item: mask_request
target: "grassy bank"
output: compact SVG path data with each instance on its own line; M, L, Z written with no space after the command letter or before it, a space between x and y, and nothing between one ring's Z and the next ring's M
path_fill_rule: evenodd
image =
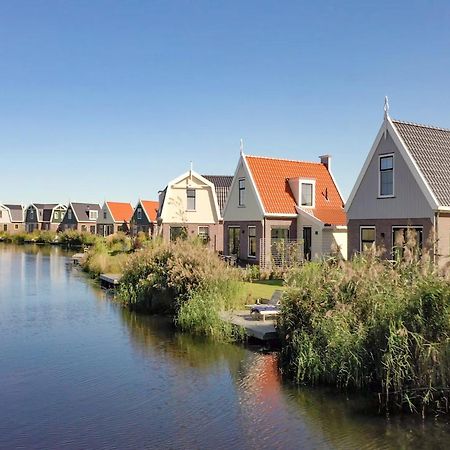
M286 279L288 290L285 296L279 323L282 340L281 364L283 372L299 383L313 384L331 384L343 389L353 389L377 393L384 409L404 409L425 414L427 410L449 412L450 370L450 284L448 279L434 268L427 253L418 261L406 247L404 260L395 264L381 261L374 253L367 253L348 262L329 261L309 264L291 270Z
M0 232L0 240L5 242L17 244L31 243L56 245L55 244L72 247L81 246L85 245L90 246L103 240L102 237L86 232L82 232L74 230L68 230L63 232L59 232L39 230L36 230L31 233L22 232L11 234L4 232Z
M144 248L130 255L124 266L119 295L122 304L130 308L143 311L173 314L176 325L183 330L210 336L217 340L231 340L237 338L236 331L232 326L223 322L219 317L220 311L241 308L246 299L245 290L239 278L239 272L231 268L221 261L215 253L198 241L178 241L174 243L166 243L159 241L153 241Z

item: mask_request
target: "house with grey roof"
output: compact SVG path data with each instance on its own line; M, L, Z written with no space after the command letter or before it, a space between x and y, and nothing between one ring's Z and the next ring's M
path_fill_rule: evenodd
M395 258L402 255L407 233L414 238L419 248L429 241L435 258L442 265L450 262L450 129L436 127L391 119L386 109L383 122L348 200L346 206L348 221L348 248L351 255L372 246L384 247L385 258Z
M20 204L0 204L0 231L6 232L10 234L16 233L24 231L24 221L25 213L24 215L25 207Z
M62 231L69 230L76 230L82 232L88 232L92 234L97 234L97 220L100 214L101 206L96 203L88 203L70 202L61 222L60 228Z
M26 208L25 217L25 231L32 232L36 230L59 231L62 220L67 209L66 205L55 203L47 204L37 203L33 203Z
M219 252L223 252L223 220L222 213L232 180L232 176L201 175L195 171L191 169L168 183L164 190L159 192L159 208L157 218L157 226L155 234L167 241L177 239L181 237L199 237L212 249Z

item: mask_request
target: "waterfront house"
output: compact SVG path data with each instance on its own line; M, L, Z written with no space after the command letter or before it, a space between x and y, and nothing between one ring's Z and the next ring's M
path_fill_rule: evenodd
M133 236L140 232L142 232L151 237L157 222L157 215L159 207L159 201L139 200L134 210L133 215L131 221L131 229Z
M61 223L61 231L70 230L74 230L96 234L97 230L97 220L101 212L101 206L96 203L88 203L70 202L66 212Z
M433 246L435 253L442 263L449 262L450 242L450 129L436 127L391 119L386 110L383 122L367 157L346 205L348 220L348 244L350 255L373 245L385 248L384 257L393 258L402 252L401 243L405 240L407 227L414 229L418 247L423 246L433 229L432 240L438 239Z
M241 153L224 211L224 254L237 257L240 264L258 264L265 266L286 262L288 257L308 260L317 259L331 252L333 247L340 252L342 257L346 257L346 216L344 210L342 196L331 172L331 156L320 156L320 162L307 162L267 157L251 156Z
M106 201L101 209L97 222L97 233L103 236L107 236L121 231L125 233L130 233L130 224L133 213L133 208L130 203Z
M223 251L223 226L222 211L232 180L232 176L222 176L200 175L192 169L171 181L160 194L158 217L158 235L162 236L166 241L173 240L180 236L197 236L204 240L212 249L219 252Z
M26 208L25 219L25 229L28 233L37 230L58 231L60 230L60 226L67 208L65 205L56 203L47 204L33 203Z
M25 207L20 204L0 204L0 231L6 232L11 234L21 232L23 232L25 228L24 226L25 214Z

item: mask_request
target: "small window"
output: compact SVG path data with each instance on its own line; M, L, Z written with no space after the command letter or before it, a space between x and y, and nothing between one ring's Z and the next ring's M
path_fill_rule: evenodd
M92 220L96 220L98 217L98 211L94 210L90 210L89 213L89 219Z
M29 211L30 215L30 219L34 219L34 209L31 208Z
M14 227L17 231L19 229L19 225L17 224L16 223Z
M360 251L365 251L370 249L375 245L376 239L376 231L375 227L361 227L360 232L361 241L360 244Z
M93 226L90 226L90 233L95 234L95 225L91 225Z
M257 243L256 236L256 227L254 226L249 226L248 229L248 257L251 258L256 258L256 247Z
M303 183L302 181L301 186L301 206L312 207L314 202L314 188L313 183Z
M8 225L6 224L4 224L4 228L3 226L5 233L8 229Z
M55 211L54 214L54 219L57 220L59 219L59 211Z
M245 179L240 179L239 182L239 197L238 202L239 200L239 206L244 206L245 204Z
M380 157L379 176L379 197L389 197L394 195L394 187L393 168L394 160L393 155L389 155Z
M67 212L68 218L70 220L72 220L72 211L70 208Z
M196 209L196 190L194 189L187 189L187 210L190 211L195 211Z
M107 214L105 210L103 213L103 219L107 219Z
M205 242L209 242L209 227L207 226L199 226L198 229L198 234L199 238Z
M137 219L140 220L142 219L142 208L139 207L137 210Z
M87 230L87 229L86 225L82 225L81 227L81 231L84 232L88 231Z

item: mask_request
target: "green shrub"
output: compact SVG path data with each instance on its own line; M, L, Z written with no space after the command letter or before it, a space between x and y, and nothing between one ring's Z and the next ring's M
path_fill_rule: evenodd
M345 262L333 260L307 264L291 270L286 277L287 293L284 299L278 325L282 339L281 363L283 370L299 383L315 384L320 383L333 384L341 388L376 390L386 409L393 406L417 410L446 408L450 386L450 282L438 274L428 259L403 261L395 265L381 260L372 252Z

